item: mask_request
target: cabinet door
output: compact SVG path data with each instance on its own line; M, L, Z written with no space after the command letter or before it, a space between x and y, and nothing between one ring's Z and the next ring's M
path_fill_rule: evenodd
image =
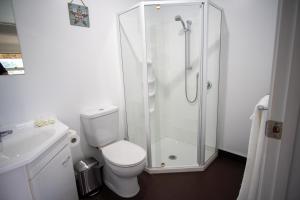
M62 151L57 154L33 179L31 183L33 195L35 200L78 200L77 189L76 190L75 178L72 163L71 155L69 147L65 147Z

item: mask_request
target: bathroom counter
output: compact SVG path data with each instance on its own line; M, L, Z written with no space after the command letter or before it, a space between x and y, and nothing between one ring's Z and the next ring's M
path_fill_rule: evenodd
M68 127L59 121L57 119L54 124L41 127L35 127L33 121L29 122L10 127L13 131L13 133L2 138L2 142L0 144L0 175L7 172L28 164L32 162L63 137L67 134Z

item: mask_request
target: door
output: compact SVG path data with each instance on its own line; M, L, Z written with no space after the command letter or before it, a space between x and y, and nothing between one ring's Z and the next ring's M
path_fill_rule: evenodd
M33 195L35 200L78 200L78 196L76 188L75 178L73 169L70 149L66 146L62 151L55 156L32 180L31 183Z
M206 38L206 46L207 44L206 52L204 53L206 61L206 65L203 66L203 77L202 92L203 90L202 123L202 155L201 164L204 164L212 158L216 154L217 131L218 108L219 90L220 50L221 46L221 27L222 11L218 8L208 3L206 13L207 11L207 32L205 36Z
M160 168L198 167L197 151L199 128L199 118L200 102L201 96L199 91L201 78L202 49L203 7L200 2L197 4L172 4L150 5L145 5L145 24L147 75L148 95L147 93L149 112L149 124L151 136L151 151L152 168Z
M295 0L289 0L285 1L281 0L279 3L278 23L276 45L271 90L270 106L269 119L283 122L282 136L281 140L278 140L270 138L267 139L266 154L265 161L263 168L262 183L260 187L261 194L259 199L268 200L287 199L291 199L288 193L287 194L291 162L292 163L294 144L297 128L297 118L299 117L300 99L300 71L299 67L300 63L299 56L300 52L299 39L300 32L300 28L299 1Z

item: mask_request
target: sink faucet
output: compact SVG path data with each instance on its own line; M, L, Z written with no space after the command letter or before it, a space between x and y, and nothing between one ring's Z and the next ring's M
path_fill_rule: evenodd
M4 137L8 135L13 133L13 131L11 130L8 130L4 131L0 131L0 142L2 142L2 137Z

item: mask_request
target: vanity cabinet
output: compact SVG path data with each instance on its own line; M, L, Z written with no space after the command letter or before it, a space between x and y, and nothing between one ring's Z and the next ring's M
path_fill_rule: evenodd
M49 148L41 155L30 163L21 167L0 175L0 199L7 200L78 200L78 195L76 187L75 178L71 154L68 142L67 135L66 135Z
M58 153L30 182L31 187L33 196L35 200L73 200L77 199L77 194L75 182L71 156L70 149L66 147Z

